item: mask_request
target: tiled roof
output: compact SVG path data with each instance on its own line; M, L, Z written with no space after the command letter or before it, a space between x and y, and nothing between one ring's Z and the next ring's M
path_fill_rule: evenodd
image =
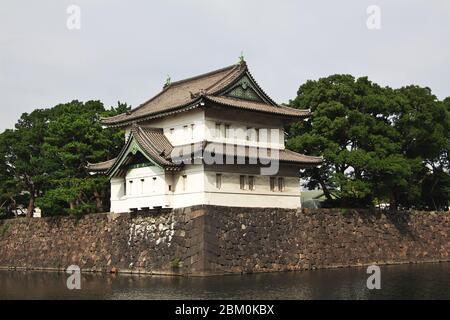
M131 128L131 133L136 140L140 147L156 162L160 165L165 167L168 166L176 166L176 164L172 163L169 159L173 148L169 141L164 134L163 130L158 128L154 128L142 127L135 125Z
M113 171L115 171L114 167L127 162L122 162L124 157L127 156L131 141L135 141L146 155L159 165L167 169L179 169L182 165L183 160L199 158L204 158L204 153L209 152L227 157L228 156L243 156L247 159L256 157L261 160L277 160L281 162L287 162L306 165L318 165L322 163L322 157L309 156L301 154L285 149L281 150L275 149L265 149L247 146L204 141L197 143L173 147L160 128L141 127L137 125L133 125L131 131L131 135L126 144L117 158L103 162L94 164L88 164L89 171L94 172L101 172L109 174Z
M109 175L115 171L119 170L118 166L127 165L131 159L130 157L126 158L130 152L130 147L132 142L136 142L142 151L148 157L157 164L167 169L177 169L181 166L172 162L170 158L173 147L164 134L162 129L158 128L142 127L134 124L131 129L130 136L117 158L107 161L94 164L88 164L87 169L91 172L105 173Z
M241 62L224 68L172 83L166 86L160 93L129 112L108 118L104 118L100 121L105 125L116 126L126 125L134 122L159 117L183 110L198 107L202 101L213 101L224 106L236 107L256 111L277 114L290 117L303 117L309 115L309 110L300 110L278 105L260 89L260 91L267 103L260 103L237 99L229 99L220 95L231 86L245 74L247 74L251 80L256 82L249 72L245 62Z
M173 167L178 166L169 160L173 147L172 146L164 134L162 129L158 128L141 127L141 126L134 125L132 128L131 133L134 138L139 145L147 155L151 157L155 162L162 166L167 167Z
M232 81L242 73L246 69L237 64L197 76L172 83L167 86L158 94L131 111L129 114L124 113L116 116L102 119L102 123L107 124L114 124L136 120L160 113L171 111L198 101L202 92L214 92L222 88L228 83Z
M108 160L106 161L93 164L92 163L88 163L87 168L90 172L105 172L113 165L117 158L113 158L115 159Z
M254 158L255 156L259 159L269 160L277 160L281 162L288 162L309 165L317 165L321 164L323 160L322 157L311 156L303 155L287 149L264 149L255 147L231 144L226 144L214 142L205 142L204 142L187 145L175 146L172 152L172 159L178 159L179 162L187 158L198 158L198 155L204 155L204 151L213 153L217 155L226 156L245 156L245 158Z
M219 104L231 107L256 111L269 113L274 114L286 115L296 117L304 117L310 114L309 110L302 110L280 105L281 106L276 107L266 104L247 100L243 100L229 97L221 96L209 96L205 96L206 99Z

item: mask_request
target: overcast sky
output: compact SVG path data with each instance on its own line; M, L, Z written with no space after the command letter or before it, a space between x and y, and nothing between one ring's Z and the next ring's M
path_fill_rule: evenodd
M365 76L382 85L397 87L409 84L429 86L440 99L450 96L450 1L446 0L370 0L323 1L199 0L190 1L172 0L156 1L120 0L42 0L38 1L0 0L0 130L12 127L21 113L75 99L83 100L96 99L103 101L107 106L114 105L119 100L136 106L161 90L168 73L173 81L236 63L242 50L253 76L273 99L280 103L295 97L298 86L308 80L338 73L349 73L356 76ZM78 5L81 10L81 30L68 30L67 25L67 6ZM369 16L366 11L369 5L377 5L381 10L381 29L368 29L366 22Z

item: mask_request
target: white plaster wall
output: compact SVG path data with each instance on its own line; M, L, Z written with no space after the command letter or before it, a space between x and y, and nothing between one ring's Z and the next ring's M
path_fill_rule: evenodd
M127 212L132 208L138 208L159 206L163 207L178 208L204 204L215 205L245 207L267 207L300 208L300 199L299 178L295 176L282 176L284 180L284 191L277 191L278 181L275 181L276 191L270 191L270 177L256 174L243 169L239 172L228 172L217 170L205 170L204 165L186 165L184 170L178 172L164 171L157 166L133 169L129 171L126 177L127 183L127 195L123 195L123 185L124 179L114 177L111 181L111 212ZM255 179L254 190L249 190L248 181L248 175L253 175ZM240 189L240 175L246 175L245 190ZM216 173L221 173L221 189L216 188ZM141 189L140 179L145 179ZM294 171L287 170L288 174L292 175ZM134 187L129 188L131 179ZM233 171L232 167L227 169ZM185 182L183 177L187 176Z
M205 194L204 192L205 188L204 169L203 165L186 165L182 171L178 172L174 177L175 189L173 193L173 199L172 204L174 208L186 207L188 206L204 204L205 198ZM183 175L187 176L186 177L186 188L183 187Z
M283 176L285 186L283 192L270 190L270 177L254 175L255 179L254 190L249 190L248 181L248 174L242 173L232 173L215 171L205 171L205 204L218 205L224 205L244 207L269 207L296 208L300 207L300 199L299 178L295 177ZM222 182L220 190L216 186L216 173L222 174ZM245 190L240 189L240 175L245 175ZM277 179L275 185L277 190L278 183Z
M272 208L282 208L295 209L300 208L300 198L299 194L295 195L277 194L266 195L256 194L246 194L218 193L208 192L206 195L205 204L214 205L236 207L257 207L261 208L265 207Z
M245 124L237 122L228 121L226 122L218 120L206 120L206 140L216 142L234 144L266 148L284 149L284 133L283 128L269 128L261 126L257 126L256 124ZM258 140L254 139L246 139L249 131L248 128L258 129L260 133ZM216 129L216 124L219 124L220 129ZM224 134L226 125L228 133ZM263 134L263 130L265 130L265 135Z
M111 188L111 201L115 201L119 200L123 197L124 193L124 183L125 179L123 178L113 178L110 180Z
M204 141L204 140L216 142L246 145L258 147L284 149L284 130L283 123L279 120L267 116L254 113L236 113L230 110L230 112L208 111L208 116L203 109L195 109L184 112L159 119L150 120L141 124L148 126L159 128L163 128L165 135L172 145L176 146ZM247 139L247 128L256 128L260 130L259 141ZM230 128L226 137L224 133L226 124ZM221 124L221 129L218 133L216 129L216 123ZM130 128L125 128L126 140L129 134ZM263 130L266 130L266 135L263 134Z
M162 168L155 166L151 166L147 167L130 169L125 178L111 178L111 212L128 212L131 208L154 207L152 206L171 207L170 198L166 196L168 193L164 170ZM124 193L124 184L125 180L127 184L126 189L126 196Z
M260 176L254 175L255 179L254 190L248 190L248 175L244 174L221 172L215 172L207 171L205 174L205 191L216 192L229 192L245 194L258 194L271 195L276 194L295 195L299 196L300 189L299 186L299 178L295 177L283 177L285 185L283 192L275 191L270 190L270 176ZM216 174L218 173L222 175L222 184L221 189L216 189ZM246 183L245 190L240 190L240 174L245 176Z
M152 207L156 206L176 208L205 204L205 187L204 170L203 165L186 165L182 171L169 171L165 172L160 168L156 166L132 169L126 174L127 188L127 195L123 195L125 178L115 178L111 179L111 212L128 212L132 208L140 209L144 207ZM141 179L145 179L143 185L141 185ZM130 190L130 181L133 181L132 186ZM185 184L183 181L186 175Z
M159 128L163 128L165 136L166 136L173 146L175 146L192 143L203 141L205 139L204 112L202 109L195 109L170 116L164 118L151 120L147 122L143 123L143 125ZM185 132L184 126L187 126L187 132ZM191 125L194 125L192 133L191 130Z

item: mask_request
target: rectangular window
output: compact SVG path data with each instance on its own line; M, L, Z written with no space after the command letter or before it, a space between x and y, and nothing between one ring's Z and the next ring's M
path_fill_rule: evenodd
M270 147L272 142L271 136L272 132L272 129L268 129L267 132L267 143Z
M216 174L216 187L217 189L221 189L222 181L222 174Z
M123 195L126 196L127 194L127 183L125 179L123 186L124 190L123 191Z
M249 190L254 190L255 188L255 177L253 176L249 176L248 179Z
M182 177L182 183L183 191L186 191L187 181L187 177L188 176L184 175Z
M174 132L174 128L170 128L170 135L173 136Z
M144 179L140 179L141 184L140 188L141 190L141 194L145 193L144 192L144 184L145 180Z
M245 190L245 175L240 175L240 188L241 190Z
M131 179L129 182L129 194L132 195L133 195L133 182Z
M225 125L225 138L230 138L230 125L226 124L228 125Z
M221 125L220 123L216 123L215 126L215 128L214 137L219 138L220 136L220 131Z
M270 191L275 191L275 177L270 177Z
M156 190L156 179L158 178L154 177L152 179L152 192L154 193Z
M190 130L191 138L192 139L194 139L194 134L195 124L191 124Z
M189 130L187 125L185 125L183 126L183 130L184 136L185 138L189 136L188 134L188 130Z
M247 141L258 142L259 140L259 129L257 128L251 127L247 127Z
M285 188L284 182L284 178L280 177L278 179L278 191L282 192L283 190L284 192L284 186Z

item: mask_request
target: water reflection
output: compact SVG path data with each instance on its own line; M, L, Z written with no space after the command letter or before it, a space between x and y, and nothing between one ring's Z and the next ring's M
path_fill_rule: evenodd
M450 299L450 263L433 264L381 266L381 290L367 290L366 285L366 268L353 268L282 273L204 277L172 277L90 274L82 274L81 290L68 290L66 286L67 275L63 273L41 272L0 271L0 299L167 299Z

